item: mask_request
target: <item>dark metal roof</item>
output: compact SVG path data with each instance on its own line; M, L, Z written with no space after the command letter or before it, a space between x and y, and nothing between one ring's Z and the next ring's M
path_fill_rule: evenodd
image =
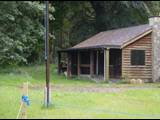
M149 30L151 30L151 27L147 24L143 25L133 26L131 27L123 28L112 30L101 32L82 42L68 49L68 50L79 49L95 48L99 47L100 48L104 48L108 47L113 48L121 48L122 45L127 42L135 38Z

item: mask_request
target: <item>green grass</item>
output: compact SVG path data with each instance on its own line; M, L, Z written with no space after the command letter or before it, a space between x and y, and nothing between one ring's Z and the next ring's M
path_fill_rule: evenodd
M33 84L45 84L45 66L38 66L39 65L32 67L33 66L25 67L11 68L5 69L0 71L0 85L15 85L19 84L19 85L23 83L24 82L28 81ZM67 78L63 75L58 75L57 72L56 67L55 65L51 65L51 69L50 67L51 72L50 76L52 85L53 84L57 84L74 85L91 85L96 84L93 81L81 79L76 78L70 79Z
M52 64L51 75L51 83L54 85L61 85L69 87L82 87L82 86L86 87L90 86L91 87L102 87L125 88L138 86L142 87L151 87L153 88L141 89L128 89L124 91L116 92L105 93L91 92L80 92L74 91L70 92L66 91L61 91L57 90L52 92L52 107L48 109L43 107L44 95L44 91L43 87L36 89L29 89L29 96L31 101L31 105L28 109L28 118L160 118L160 94L159 83L153 84L132 85L126 84L111 84L101 83L97 84L91 81L87 80L82 80L74 78L75 79L66 79L63 75L59 76L56 72L56 66ZM12 69L4 70L0 72L0 118L16 118L20 106L21 94L21 88L19 87L24 82L28 80L31 83L29 84L34 86L39 85L45 85L45 72L44 66L32 66L28 67L23 67Z

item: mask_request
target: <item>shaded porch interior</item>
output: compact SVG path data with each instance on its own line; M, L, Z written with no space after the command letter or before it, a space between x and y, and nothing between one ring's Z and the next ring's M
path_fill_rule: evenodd
M87 50L76 50L70 51L58 52L58 73L63 73L61 72L67 71L68 76L76 75L79 76L89 76L92 78L100 77L103 79L105 75L106 71L105 65L106 63L105 49L89 49ZM121 49L109 49L109 78L112 79L120 79L121 75L122 57L122 53Z

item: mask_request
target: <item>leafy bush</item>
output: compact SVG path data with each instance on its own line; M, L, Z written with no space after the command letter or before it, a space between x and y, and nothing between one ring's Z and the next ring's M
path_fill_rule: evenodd
M1 23L0 32L0 65L2 66L10 65L25 64L36 61L37 60L41 57L42 57L44 43L43 40L44 29L43 24L44 11L43 13L44 8L44 4L40 3L40 2L20 1L14 1L10 2L6 1L1 1L0 4L0 25Z

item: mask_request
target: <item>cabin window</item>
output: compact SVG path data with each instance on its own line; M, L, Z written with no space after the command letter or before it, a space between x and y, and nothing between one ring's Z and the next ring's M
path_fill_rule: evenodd
M145 50L131 50L131 65L145 65Z

